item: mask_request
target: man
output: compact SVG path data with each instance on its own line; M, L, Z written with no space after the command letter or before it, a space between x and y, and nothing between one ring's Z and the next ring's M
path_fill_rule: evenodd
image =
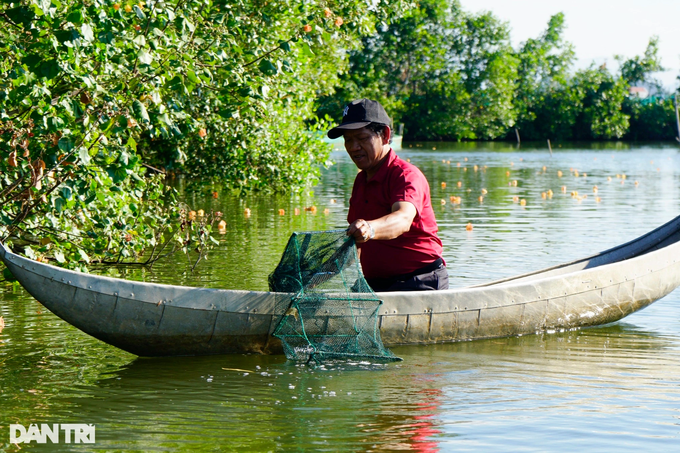
M391 121L380 103L366 99L352 101L344 110L342 123L328 132L328 137L332 139L343 136L346 150L360 171L355 180L350 201L348 220L350 226L347 233L356 239L363 272L370 286L376 291L432 290L448 288L448 274L442 257L442 244L436 233L438 229L431 204L429 186L425 177L417 167L400 159L391 148Z

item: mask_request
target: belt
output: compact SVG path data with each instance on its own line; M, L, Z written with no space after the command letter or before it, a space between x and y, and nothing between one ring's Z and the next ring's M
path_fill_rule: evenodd
M404 281L419 275L426 274L441 268L445 267L442 258L437 258L436 260L429 264L410 273L395 276L386 278L365 278L371 287L386 287L390 286L398 281Z
M424 274L435 271L443 266L443 262L442 258L437 258L435 261L425 266L410 273L401 275L394 277L397 281L401 280L405 280L409 279L418 275Z

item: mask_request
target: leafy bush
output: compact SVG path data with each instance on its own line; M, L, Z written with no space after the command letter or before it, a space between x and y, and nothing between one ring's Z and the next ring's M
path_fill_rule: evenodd
M133 257L159 246L162 231L175 232L186 224L186 209L179 208L174 191L163 186L163 171L183 172L197 179L219 178L225 188L283 190L302 187L314 181L320 166L327 164L329 147L308 131L325 125L321 122L311 123L313 98L330 89L343 65L342 50L354 46L359 36L372 31L374 22L386 20L388 8L404 9L406 3L399 0L367 8L362 0L343 0L323 2L293 1L148 0L139 2L104 0L20 0L0 5L0 223L0 239L24 245L28 254L72 263ZM210 225L206 223L193 239L204 240ZM174 237L185 247L192 238L183 235Z

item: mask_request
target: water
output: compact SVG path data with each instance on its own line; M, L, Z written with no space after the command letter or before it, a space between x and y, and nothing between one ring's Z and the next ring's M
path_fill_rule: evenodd
M4 283L0 295L0 314L7 324L0 334L0 450L18 451L9 443L9 423L95 423L96 444L25 445L21 449L40 451L373 451L396 450L437 451L676 451L680 442L680 293L676 291L650 307L610 326L550 334L440 345L393 348L405 362L383 366L366 365L312 369L287 363L284 357L248 355L161 359L138 358L91 338L55 317L20 289ZM680 214L680 163L677 145L613 145L553 147L553 155L540 146L492 145L421 143L398 152L422 168L429 179L453 286L465 286L533 270L589 255L636 237ZM186 197L194 209L223 211L229 226L219 245L193 274L187 259L178 255L149 269L135 267L101 270L109 274L139 280L225 288L266 289L266 276L275 267L291 231L344 227L350 186L357 171L341 152L336 153L339 164L326 171L321 185L300 196L234 198L223 193L215 200L208 191ZM452 205L450 196L461 196L461 205ZM540 194L552 189L552 198Z

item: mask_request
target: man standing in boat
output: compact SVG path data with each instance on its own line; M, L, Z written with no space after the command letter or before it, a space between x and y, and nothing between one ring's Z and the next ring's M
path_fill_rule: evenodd
M415 166L399 158L391 147L391 121L380 102L365 99L352 101L345 109L341 124L327 132L328 137L334 139L343 136L346 150L352 160L360 170L354 182L348 216L349 228L347 233L356 239L363 272L370 286L377 292L384 291L433 290L448 288L448 275L442 255L442 243L437 234L438 229L430 198L429 184L421 171Z

